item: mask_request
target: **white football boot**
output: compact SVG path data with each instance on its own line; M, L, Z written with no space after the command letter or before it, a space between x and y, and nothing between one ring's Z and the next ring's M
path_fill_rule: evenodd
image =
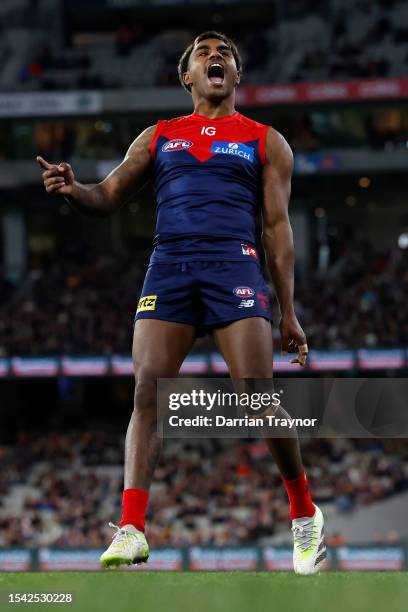
M112 539L112 542L106 551L100 556L100 563L106 568L113 569L123 564L127 565L144 563L147 562L149 555L149 548L144 533L137 530L131 525L126 525L122 528L118 527L112 523L109 523L109 526L117 530Z
M308 575L317 573L321 568L325 561L327 554L324 537L324 521L321 509L314 505L316 510L312 517L301 517L292 521L292 529L294 540L293 559L294 571L298 574Z

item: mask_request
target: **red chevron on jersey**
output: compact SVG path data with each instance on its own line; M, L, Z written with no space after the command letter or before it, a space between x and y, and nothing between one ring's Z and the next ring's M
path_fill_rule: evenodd
M187 116L178 117L167 121L159 121L156 130L151 146L151 151L154 157L156 156L157 140L164 138L169 143L178 142L181 149L188 148L190 154L200 161L203 162L217 154L210 151L214 142L220 141L236 143L245 143L254 141L258 143L258 152L261 163L264 162L266 134L268 127L250 119L237 112L230 116L212 119L193 113ZM162 147L167 147L166 142ZM171 146L165 150L171 150Z

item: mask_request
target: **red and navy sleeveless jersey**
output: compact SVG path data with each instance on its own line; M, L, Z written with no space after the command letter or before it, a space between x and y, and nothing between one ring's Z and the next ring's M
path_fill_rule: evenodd
M151 144L151 151L154 162L154 181L157 204L157 215L152 262L168 261L215 260L242 260L255 245L255 215L262 198L262 168L265 158L265 144L268 127L236 112L232 115L211 119L196 113L158 122Z

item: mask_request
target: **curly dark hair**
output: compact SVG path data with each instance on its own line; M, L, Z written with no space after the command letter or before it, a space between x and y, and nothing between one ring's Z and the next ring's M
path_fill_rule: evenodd
M242 73L242 60L237 47L233 40L224 34L216 31L207 31L198 35L192 43L185 49L180 58L178 65L178 73L180 82L186 91L191 92L191 85L186 85L183 80L183 75L188 69L188 65L191 53L195 45L203 40L210 39L218 39L227 44L230 48L234 57L237 69L241 75Z

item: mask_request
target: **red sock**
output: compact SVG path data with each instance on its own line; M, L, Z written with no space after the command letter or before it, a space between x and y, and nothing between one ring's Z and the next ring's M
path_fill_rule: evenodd
M282 479L288 496L290 505L290 516L292 520L298 518L305 516L313 516L315 512L315 508L312 501L305 472L303 471L296 479L288 480Z
M145 532L145 518L149 495L148 492L140 489L129 488L123 491L122 506L122 517L120 523L120 527L130 524L140 531Z

